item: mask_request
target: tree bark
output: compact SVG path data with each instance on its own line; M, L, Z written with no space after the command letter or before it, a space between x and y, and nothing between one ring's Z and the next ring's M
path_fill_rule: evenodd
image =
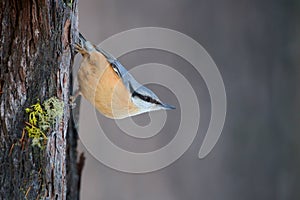
M75 37L77 30L77 0L71 0L67 1L59 0L0 0L0 118L0 199L79 199L78 179L79 181L76 157L77 135L73 125L69 126L70 113L69 100L71 84L71 78L70 74L74 56L71 44L74 44ZM39 99L41 103L54 96L64 102L63 116L47 134L45 149L32 146L32 142L24 128L28 117L25 109L36 103Z

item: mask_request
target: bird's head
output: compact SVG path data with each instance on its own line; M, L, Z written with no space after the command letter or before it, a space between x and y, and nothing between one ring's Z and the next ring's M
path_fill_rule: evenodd
M143 112L140 113L147 112L158 110L166 110L175 109L175 107L174 106L163 103L151 90L143 86L138 87L140 88L132 89L134 88L130 85L129 84L131 95L131 99L134 104Z

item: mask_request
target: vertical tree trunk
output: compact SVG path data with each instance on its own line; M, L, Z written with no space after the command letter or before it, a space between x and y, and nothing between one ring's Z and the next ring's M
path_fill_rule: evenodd
M68 103L70 92L70 73L73 62L73 52L70 44L74 43L74 36L77 29L77 0L71 0L67 1L59 0L0 0L0 118L0 199L77 199L79 195L77 170L76 165L76 156L77 135L68 125L70 117L70 109ZM47 134L48 138L43 149L31 145L32 142L24 128L28 117L24 110L39 99L41 103L54 96L64 102L63 116Z

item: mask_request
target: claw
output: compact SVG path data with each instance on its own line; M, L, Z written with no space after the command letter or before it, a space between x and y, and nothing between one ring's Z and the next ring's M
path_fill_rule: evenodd
M78 90L76 90L74 94L74 95L71 96L69 100L69 104L71 107L71 109L74 109L76 107L76 103L75 102L78 96L81 95L80 91Z

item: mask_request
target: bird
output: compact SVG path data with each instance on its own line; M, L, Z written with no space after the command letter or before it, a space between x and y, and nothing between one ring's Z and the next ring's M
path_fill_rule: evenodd
M82 95L86 99L102 114L108 118L115 119L121 119L152 111L161 110L168 110L175 109L174 106L164 103L158 98L156 94L146 87L136 81L134 78L117 59L103 49L86 40L80 32L74 50L82 55L82 60L77 75L79 88L71 98L71 101L74 102L78 95Z

